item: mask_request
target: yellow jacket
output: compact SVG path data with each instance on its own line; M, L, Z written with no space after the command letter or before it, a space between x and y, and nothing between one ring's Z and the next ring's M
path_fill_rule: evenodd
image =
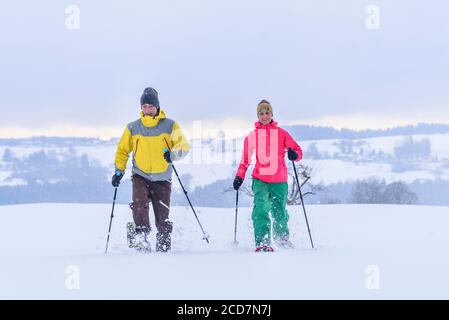
M133 152L133 173L136 173L152 181L171 180L172 166L167 163L163 156L165 149L171 149L171 159L174 161L179 160L186 156L190 149L190 145L176 122L170 119L166 118L165 112L161 109L159 115L154 117L149 116L145 116L140 111L140 119L128 124L119 142L115 158L115 165L117 170L125 171L130 152Z

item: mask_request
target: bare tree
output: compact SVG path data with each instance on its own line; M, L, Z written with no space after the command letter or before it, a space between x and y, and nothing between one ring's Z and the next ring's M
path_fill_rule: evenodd
M316 195L317 192L324 191L325 189L324 185L320 183L318 184L314 184L310 182L312 176L313 168L309 165L300 164L296 165L297 170L299 183L303 197L304 198L311 195ZM297 183L296 178L292 165L288 166L292 168L289 171L289 176L291 179L290 189L289 194L287 200L287 204L292 205L296 205L301 204L300 195Z
M369 204L414 204L418 203L418 197L404 182L393 182L388 184L383 180L373 177L361 181L357 181L352 192L352 203Z
M397 204L418 204L418 197L416 193L410 190L410 189L404 182L398 181L400 182L394 182L387 185L384 192L385 196L386 203Z
M371 177L361 181L357 181L354 186L352 193L352 203L370 204L379 203L384 203L384 191L386 184L384 180L381 180L375 177Z

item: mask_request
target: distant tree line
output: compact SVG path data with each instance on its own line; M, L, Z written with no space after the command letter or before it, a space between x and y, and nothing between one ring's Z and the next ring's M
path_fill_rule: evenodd
M378 137L395 136L423 135L426 134L438 134L449 133L449 125L445 124L435 124L419 123L416 125L402 126L389 129L371 130L373 129L365 130L335 129L331 127L327 127L306 125L300 125L284 126L285 129L289 131L294 138L300 141L309 140L345 139L362 139Z

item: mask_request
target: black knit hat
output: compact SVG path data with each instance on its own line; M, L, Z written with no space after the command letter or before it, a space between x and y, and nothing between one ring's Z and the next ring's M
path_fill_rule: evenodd
M149 87L147 89L146 87L140 99L140 105L148 104L153 105L159 110L160 108L158 96L158 92L153 88Z

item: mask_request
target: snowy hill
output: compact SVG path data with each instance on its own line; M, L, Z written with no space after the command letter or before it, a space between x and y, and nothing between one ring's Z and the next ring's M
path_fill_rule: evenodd
M427 205L449 205L449 133L402 136L381 136L361 139L325 140L302 140L300 135L295 137L303 149L304 157L301 163L311 169L311 179L305 189L306 193L316 186L321 186L320 191L305 200L309 203L354 203L353 190L356 182L373 177L384 181L388 184L401 181L416 195L416 203ZM110 178L114 168L113 163L117 145L117 141L113 139L108 141L96 139L66 138L42 138L36 138L0 141L0 205L43 202L82 203L109 203L111 195ZM176 163L176 167L186 188L197 205L217 207L233 207L232 198L224 192L230 188L240 160L243 144L242 138L228 139L223 135L217 137L191 141L192 149L186 158ZM123 189L126 194L118 200L122 203L130 203L130 187L131 161L128 161L128 169L123 180ZM173 185L174 191L174 204L183 205L185 200L179 185L176 181ZM246 194L241 200L243 205L249 205L251 200ZM383 199L378 198L368 203L386 203ZM251 180L247 179L244 186L250 186ZM248 178L252 169L250 166Z
M449 133L443 134L403 136L379 137L355 140L311 140L303 141L297 138L304 152L304 162L315 169L314 180L325 184L363 179L376 174L390 182L399 180L410 183L418 179L429 180L440 179L449 180ZM192 140L192 151L187 158L177 163L180 173L192 175L190 183L192 188L209 184L217 180L231 178L235 173L236 169L235 165L239 163L244 140L241 138L233 140L222 139ZM20 144L16 146L0 145L0 157L5 154L6 149L10 150L16 158L20 159L42 150L49 154L61 157L67 154L86 155L91 159L97 161L112 172L114 167L113 162L116 149L116 141L105 141L100 144L96 140L92 144L84 143L78 146L73 141L68 147L63 144L27 145ZM427 140L429 144L429 154L424 159L395 159L394 148L410 138L417 142ZM24 183L17 179L7 179L11 172L4 160L0 159L0 185L19 185ZM131 169L131 160L127 165ZM314 146L313 154L310 145Z
M174 222L173 251L169 253L136 254L126 247L125 226L131 215L129 207L117 205L112 227L111 239L108 256L104 251L111 206L100 204L32 204L0 207L0 253L2 257L0 268L0 298L113 299L272 299L357 298L361 299L422 298L449 298L449 286L447 245L449 241L449 211L444 207L371 205L324 205L307 207L316 249L311 249L301 209L297 206L289 208L292 241L297 247L293 250L278 250L273 253L254 253L249 208L239 209L238 232L239 245L232 245L234 227L234 209L198 208L198 215L205 229L210 235L210 245L202 240L202 235L190 208L172 207L171 218Z
M449 134L435 134L431 135L398 136L369 138L361 140L311 140L303 141L297 138L304 152L304 163L314 168L314 182L326 184L362 179L375 175L384 178L388 182L401 180L410 183L418 179L427 180L433 180L438 179L449 180ZM226 140L216 139L200 141L196 140L192 142L192 151L189 156L177 164L180 174L190 174L192 178L190 184L192 189L198 186L204 186L220 179L230 179L235 174L236 166L240 160L243 143L242 138L234 140ZM14 146L0 145L0 185L19 185L25 183L19 179L7 179L11 174L11 170L1 158L7 148L19 159L43 150L47 153L58 157L62 157L67 154L80 155L85 154L91 159L98 162L110 172L114 169L113 162L116 149L116 141L100 143L89 145L53 145L49 144L41 146L31 145L22 145ZM394 147L411 138L418 142L426 140L429 142L429 155L423 159L395 159ZM314 145L314 154L311 153L310 145ZM127 167L131 169L131 160ZM342 146L345 141L348 145Z

